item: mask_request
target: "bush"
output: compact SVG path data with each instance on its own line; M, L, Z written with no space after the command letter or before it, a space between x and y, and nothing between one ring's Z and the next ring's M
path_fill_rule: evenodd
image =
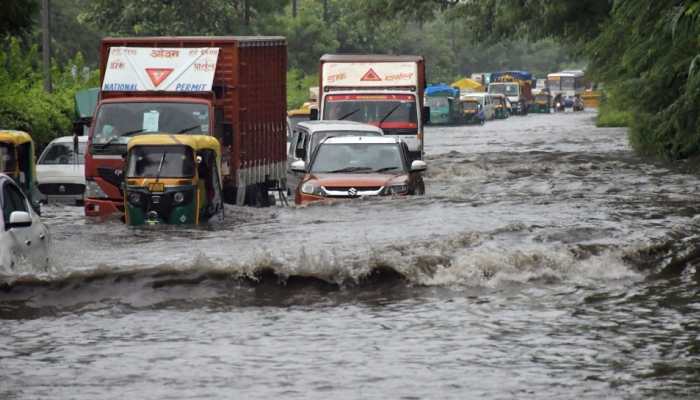
M98 78L96 72L85 72L83 58L79 53L64 66L55 66L52 71L53 93L48 93L43 90L43 79L39 62L39 54L35 45L25 50L17 39L9 38L0 47L0 109L0 129L15 129L29 132L39 148L58 136L71 135L74 115L74 96L77 90L97 85Z

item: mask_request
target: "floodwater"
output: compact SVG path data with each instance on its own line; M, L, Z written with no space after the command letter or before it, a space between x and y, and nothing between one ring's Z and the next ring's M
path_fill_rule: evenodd
M230 399L345 399L368 398L425 399L638 399L696 399L700 394L700 306L697 265L700 259L699 179L634 156L628 148L625 129L595 129L593 112L514 117L482 126L431 128L426 132L426 196L401 199L361 200L324 205L262 209L226 207L226 219L201 228L129 228L117 221L98 223L85 220L79 207L48 206L43 218L50 227L54 244L52 267L40 271L25 267L1 273L0 296L0 399Z

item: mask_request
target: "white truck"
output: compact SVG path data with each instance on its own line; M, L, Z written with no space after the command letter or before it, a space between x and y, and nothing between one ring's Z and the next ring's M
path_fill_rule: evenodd
M423 107L425 83L425 63L422 56L360 55L325 55L320 58L319 120L348 120L371 124L381 128L385 135L397 137L407 143L412 159L423 159L423 129L429 118L429 110Z

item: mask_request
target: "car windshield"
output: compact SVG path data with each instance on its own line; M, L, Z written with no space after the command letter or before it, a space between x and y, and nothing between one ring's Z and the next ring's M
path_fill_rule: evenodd
M311 142L311 146L309 149L309 154L312 154L315 148L325 139L329 137L352 136L381 136L378 132L368 131L351 131L326 131L314 132L312 136Z
M491 84L488 91L489 93L504 94L507 96L518 96L518 84Z
M4 143L0 143L0 172L14 172L16 168L16 160L14 148L13 144Z
M209 134L209 115L207 105L194 103L152 102L131 102L129 103L110 103L102 105L97 113L93 139L93 144L106 144L117 143L124 144L128 142L128 137L136 134L153 132L199 134Z
M404 167L401 156L399 145L394 143L381 144L375 143L334 144L321 144L317 152L310 170L315 173L351 173L404 171Z
M78 144L78 153L74 153L73 142L62 142L60 143L52 143L46 148L38 160L38 164L43 165L59 165L84 164L84 157L86 144L84 142Z
M443 109L449 107L449 102L447 98L443 97L426 97L426 106L430 107L432 109Z
M183 146L140 146L132 149L129 156L127 175L128 178L181 178L194 176L194 159L192 151L189 147Z
M415 98L410 95L329 95L326 99L323 119L328 120L345 120L368 123L375 125L395 125L399 123L408 127L417 127L417 114Z

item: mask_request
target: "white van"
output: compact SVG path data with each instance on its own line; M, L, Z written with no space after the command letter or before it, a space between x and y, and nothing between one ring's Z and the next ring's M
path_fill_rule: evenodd
M493 95L487 93L475 92L468 92L461 95L461 100L468 99L474 99L478 100L481 105L484 115L485 120L491 120L495 119L495 113L497 101Z

